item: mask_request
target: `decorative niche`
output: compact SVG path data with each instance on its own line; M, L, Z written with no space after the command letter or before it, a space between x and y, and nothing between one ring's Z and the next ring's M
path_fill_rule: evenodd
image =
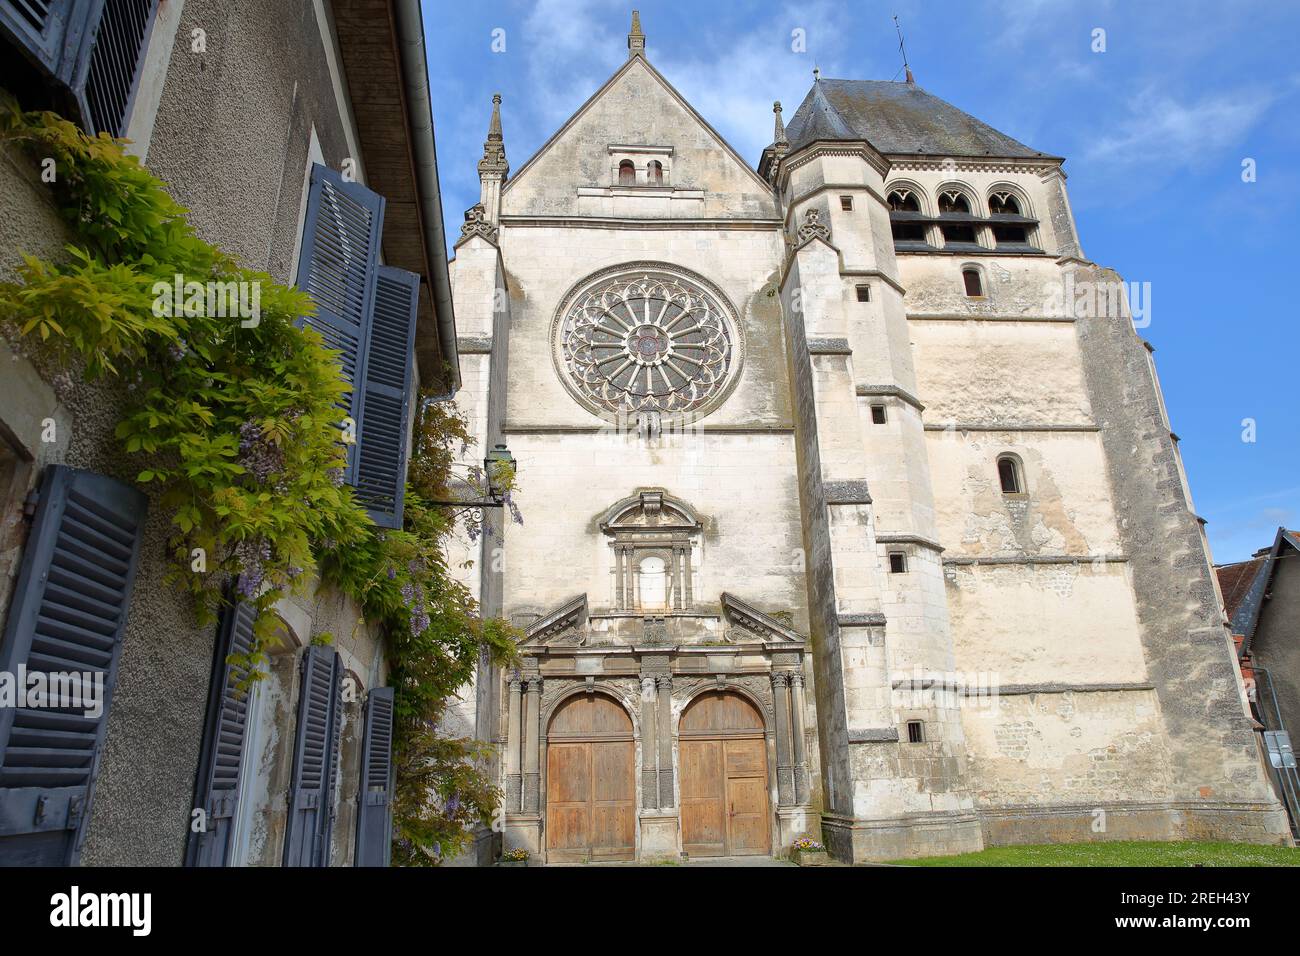
M607 536L610 553L611 609L616 612L656 616L694 610L695 577L701 556L700 540L702 525L690 507L659 489L647 489L619 502L607 511L600 524L601 531Z

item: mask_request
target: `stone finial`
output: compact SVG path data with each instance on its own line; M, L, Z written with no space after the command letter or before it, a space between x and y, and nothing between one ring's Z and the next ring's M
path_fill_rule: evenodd
M818 66L814 66L813 70L813 74L814 82L819 81L820 77L820 70Z
M773 144L780 152L783 146L787 148L789 144L786 135L782 119L782 107L780 101L775 101L773 106L774 118L774 137Z
M492 96L493 105L488 134L484 144L484 154L478 165L478 169L481 178L487 175L493 175L501 180L505 179L508 174L509 168L504 146L500 113L501 95L497 93Z
M627 38L629 57L636 56L644 56L645 46L645 37L642 31L639 16L639 11L633 9L631 30Z
M479 236L493 242L497 240L497 228L487 219L485 207L482 203L476 203L464 213L465 221L461 229L461 236L457 243Z

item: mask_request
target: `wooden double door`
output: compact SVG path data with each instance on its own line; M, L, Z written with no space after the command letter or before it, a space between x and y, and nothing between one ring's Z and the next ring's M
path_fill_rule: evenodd
M581 694L564 703L552 719L547 736L546 818L545 823L548 862L595 860L633 860L635 853L635 766L633 729L629 717L617 703L600 694Z
M734 693L711 692L696 699L682 716L679 728L682 842L684 851L691 856L765 855L770 852L771 824L768 811L768 781L765 739L761 715L746 699Z

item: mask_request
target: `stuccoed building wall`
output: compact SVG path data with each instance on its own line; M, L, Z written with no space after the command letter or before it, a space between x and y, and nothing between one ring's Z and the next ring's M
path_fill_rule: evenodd
M294 283L310 166L314 161L335 168L360 159L325 3L233 4L205 0L165 3L155 28L130 133L147 136L132 147L186 209L200 236L281 282ZM215 628L196 626L189 601L164 582L171 515L152 494L82 860L85 865L180 865L185 855L213 659ZM339 817L332 834L331 865L351 864L360 754L361 699L370 688L383 685L386 674L381 642L349 599L307 586L307 596L282 601L280 634L268 678L259 688L246 759L254 762L253 787L246 795L247 829L236 856L247 864L279 865L294 742L300 657L314 634L331 634L355 693L343 710ZM22 504L48 464L63 463L133 483L141 464L125 456L113 434L121 398L114 382L85 382L80 369L49 361L21 342L9 341L0 362L2 461L0 475L11 478L3 504L0 562L6 608L26 535ZM0 279L14 280L19 251L58 260L67 237L57 218L50 194L29 157L7 149L0 159ZM57 441L41 443L39 423L48 416L57 422Z

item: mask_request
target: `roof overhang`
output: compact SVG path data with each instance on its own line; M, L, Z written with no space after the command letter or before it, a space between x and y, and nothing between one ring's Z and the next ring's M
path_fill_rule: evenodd
M382 251L384 263L419 274L421 283L414 349L422 387L448 398L461 384L436 159L419 0L331 0L331 10L368 187L386 198Z

